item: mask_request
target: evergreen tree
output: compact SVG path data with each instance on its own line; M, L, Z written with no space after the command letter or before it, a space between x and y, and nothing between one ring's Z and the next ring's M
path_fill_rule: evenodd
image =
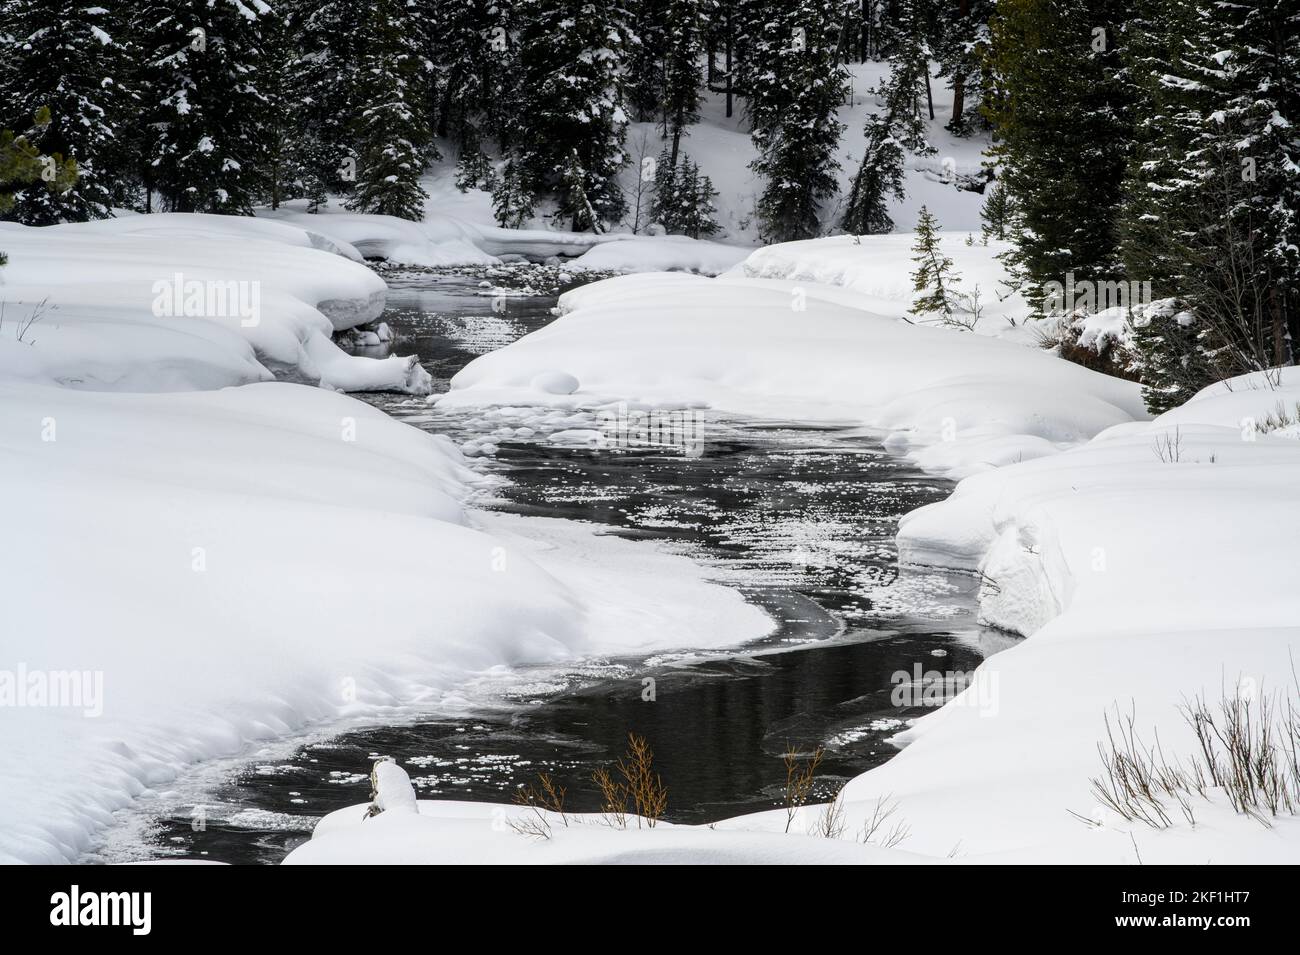
M701 98L700 62L704 53L703 40L703 23L699 0L668 0L666 7L667 34L665 48L662 107L664 133L671 143L670 158L674 164L677 160L682 136L686 134L687 127L699 121L699 109Z
M892 231L894 224L887 211L888 199L903 200L904 151L900 142L894 136L887 116L874 114L868 118L866 126L866 145L862 162L852 184L840 227L849 234L885 234Z
M679 228L678 211L680 206L679 185L679 167L671 162L669 150L665 148L660 154L655 164L654 191L650 211L650 220L661 225L667 234L676 234Z
M924 0L897 0L892 10L885 32L892 67L889 78L877 91L886 101L886 106L896 128L902 132L901 140L908 149L920 151L925 140L925 120L934 118L929 68L931 52L929 38L933 13Z
M942 253L937 233L938 222L926 207L922 206L916 228L916 238L913 249L913 260L918 266L912 274L913 290L917 295L909 312L919 317L936 313L945 321L952 319L954 294L953 264L952 259Z
M509 0L436 0L427 5L431 39L429 49L436 64L437 134L456 142L467 170L481 170L487 159L483 156L484 142L489 135L500 139L504 132L503 116L511 95L509 77L514 55L510 36L511 12ZM473 181L483 185L490 177L471 173Z
M1211 330L1192 313L1178 307L1176 300L1164 300L1134 316L1132 345L1142 385L1142 397L1148 409L1155 415L1183 404L1206 385L1235 373L1232 369L1220 365L1221 351Z
M527 181L558 196L559 214L576 231L604 228L604 222L618 222L626 206L616 175L627 159L624 144L628 119L624 106L623 77L628 39L622 8L613 0L519 0L518 97L509 140L516 145Z
M31 126L21 133L0 129L0 216L8 215L14 207L16 193L38 182L42 188L55 193L65 192L74 187L78 169L72 160L59 158L42 153L38 145L45 130L50 127L52 120L49 110L43 106L33 113ZM6 256L0 251L0 266L7 262Z
M952 115L946 127L959 136L969 135L977 125L985 124L978 108L985 97L987 79L984 66L990 41L988 21L995 7L993 0L945 0L939 15L940 36L935 52L939 66L938 75L949 79L953 93Z
M993 238L1004 240L1008 238L1008 230L1011 219L1011 212L1007 193L1000 180L994 179L986 191L984 204L981 209L983 239Z
M715 218L716 208L712 200L718 195L709 177L702 174L697 164L688 157L682 155L682 173L678 189L679 201L679 220L681 233L697 240L716 234L719 228Z
M1294 133L1298 107L1295 78L1300 67L1300 4L1285 0L1246 5L1200 3L1189 5L1143 0L1134 23L1136 37L1127 59L1130 81L1138 100L1137 144L1126 187L1123 221L1124 261L1130 275L1151 281L1158 297L1175 296L1185 308L1183 328L1153 320L1141 336L1142 379L1156 403L1189 393L1218 378L1295 361L1294 337L1300 330L1300 143Z
M670 164L670 150L666 147L657 162L653 203L651 207L652 220L659 223L668 234L685 235L697 239L715 234L719 228L715 218L716 208L713 201L717 194L709 177L702 174L697 164L683 153L675 165Z
M259 168L261 184L260 199L275 209L285 200L308 197L310 211L316 211L325 201L325 182L319 168L328 162L314 128L304 121L303 101L309 97L309 88L304 86L304 65L293 38L300 27L302 12L292 4L285 4L283 18L267 20L263 25L263 56L259 88L266 100L263 118L263 149Z
M500 176L495 182L492 193L495 217L500 226L510 228L521 228L534 214L534 195L525 173L518 161L512 156L506 160Z
M124 27L106 6L81 4L66 0L7 0L0 15L0 37L9 36L0 83L0 127L22 128L37 109L45 108L52 119L42 130L42 149L55 161L75 163L78 176L69 189L51 190L41 178L14 191L8 216L24 223L38 225L107 217L114 202L114 181L122 177L127 143L120 142L115 127L131 109L129 94L123 85L129 65Z
M750 166L766 180L756 209L766 241L783 241L810 238L820 234L820 204L836 192L837 148L843 126L834 118L847 90L847 72L840 59L841 7L830 0L752 0L742 5L746 16L741 74L757 157Z
M883 234L892 231L893 222L887 211L888 199L903 200L904 158L908 151L921 155L932 155L936 150L929 144L922 104L927 94L928 54L914 0L902 0L889 33L893 38L892 47L898 56L889 75L874 92L883 109L868 116L865 129L866 144L862 163L854 179L840 226L851 234Z
M632 114L638 122L656 121L663 116L666 62L669 58L669 37L674 25L669 6L680 5L671 0L635 0L629 4L626 98Z
M264 26L276 15L263 3L247 5L237 0L151 0L142 4L138 19L143 28L139 43L146 63L142 93L148 132L145 181L160 193L167 208L177 211L249 214L258 188L257 166L265 143L264 119L268 104L258 88Z
M1120 271L1116 217L1122 177L1131 143L1130 95L1121 79L1118 46L1127 5L1119 0L1000 0L991 25L992 42L988 61L997 91L984 104L996 127L995 155L1013 213L1012 236L1015 247L1005 260L1036 316L1042 316L1046 282L1064 283L1069 272L1078 280L1104 281L1117 279Z
M361 89L361 64L366 37L367 5L350 0L293 0L301 14L295 19L299 53L297 69L301 86L303 125L312 139L304 151L310 172L310 180L333 192L348 192L355 186L358 155L354 140L354 123L362 108Z
M346 206L357 211L389 215L419 221L424 215L423 201L429 197L419 182L429 160L436 157L424 104L430 63L422 56L418 42L422 27L413 8L398 0L371 0L358 86L361 109L353 125L355 147L358 155L357 184Z

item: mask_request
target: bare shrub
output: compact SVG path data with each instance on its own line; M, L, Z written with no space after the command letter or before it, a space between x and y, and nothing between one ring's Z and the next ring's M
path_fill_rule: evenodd
M1106 739L1098 744L1103 771L1091 779L1092 791L1100 803L1125 819L1163 830L1173 824L1167 805L1172 800L1189 824L1196 826L1195 799L1210 800L1213 790L1222 790L1235 812L1252 817L1267 827L1281 813L1300 814L1300 710L1291 694L1279 692L1267 695L1243 692L1240 684L1231 695L1224 694L1215 707L1199 694L1181 704L1180 711L1196 737L1199 749L1185 765L1180 759L1171 765L1158 741L1148 747L1137 734L1134 713L1120 714L1117 707L1115 724L1106 716ZM1100 821L1070 812L1088 825L1099 826Z
M621 829L626 828L627 798L626 790L617 783L606 767L600 767L592 772L592 778L600 790L602 798L602 812L610 826Z
M899 807L889 794L877 798L871 814L863 823L859 838L862 843L888 849L894 848L910 836L910 827L900 819L894 819Z
M558 815L567 828L568 822L564 807L566 788L557 785L548 773L538 773L538 785L526 784L515 791L514 802L518 805L541 809Z
M1156 439L1154 448L1155 452L1162 462L1169 463L1177 463L1181 461L1181 433L1179 427L1175 427L1173 435L1165 432Z
M532 838L549 839L552 834L548 813L557 814L567 829L568 819L564 809L566 789L557 785L548 773L539 773L537 785L525 784L516 791L514 798L515 804L530 810L522 816L510 819L508 823L515 832Z
M783 755L786 772L785 794L784 801L787 813L787 818L785 830L788 833L798 810L808 802L811 795L815 779L815 774L825 755L824 747L819 746L804 760L802 756L791 744Z
M1288 409L1283 402L1279 400L1273 410L1268 413L1260 420L1255 423L1255 430L1261 434L1267 434L1274 431L1295 426L1300 420L1300 402L1295 403L1293 409Z
M841 796L844 789L841 788L830 802L825 805L815 824L814 832L830 839L841 839L847 827L846 811Z
M629 802L639 829L643 822L652 829L667 809L668 791L661 778L653 769L653 752L646 738L629 732L627 751L615 766L618 778L605 767L596 769L591 776L602 794L602 811L610 823L618 828L626 828Z

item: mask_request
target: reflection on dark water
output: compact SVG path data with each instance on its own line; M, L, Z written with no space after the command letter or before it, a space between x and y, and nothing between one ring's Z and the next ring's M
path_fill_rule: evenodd
M378 755L394 755L411 774L424 797L500 801L544 770L567 788L567 805L578 812L599 808L590 771L621 756L628 731L647 736L669 793L669 819L700 823L779 804L785 749L827 746L818 795L827 799L845 780L888 759L896 750L885 741L922 708L896 706L890 697L904 672L971 670L1004 641L977 629L972 618L974 581L958 576L897 571L893 537L900 514L945 496L950 489L884 452L870 435L844 429L713 419L701 457L663 450L599 451L506 441L481 466L507 478L488 504L506 512L586 520L694 557L767 611L778 624L774 633L737 654L663 654L655 657L593 660L575 667L525 669L473 688L458 711L415 724L358 731L304 746L285 759L243 768L211 795L197 832L189 804L159 819L145 852L199 854L229 862L275 862L307 836L320 814L367 800L369 763ZM421 275L407 283L393 278L388 320L404 353L414 350L442 385L469 359L546 323L553 299L493 299L464 278ZM393 396L372 396L371 401L428 429L471 441L480 425L473 415L444 415Z

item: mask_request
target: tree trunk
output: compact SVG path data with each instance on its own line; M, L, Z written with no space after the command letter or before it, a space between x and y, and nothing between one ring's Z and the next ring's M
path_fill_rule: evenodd
M960 129L964 110L964 76L959 69L954 69L953 84L953 102L952 115L949 126L953 129ZM958 19L965 19L969 14L969 0L958 0Z
M733 114L733 36L731 27L729 15L726 27L725 56L726 81L725 92L726 97L725 116L730 119Z

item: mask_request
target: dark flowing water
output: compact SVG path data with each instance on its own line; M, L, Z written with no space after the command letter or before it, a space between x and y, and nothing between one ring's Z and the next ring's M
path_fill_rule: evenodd
M592 659L570 667L539 667L486 676L463 690L456 704L415 723L348 732L208 772L197 796L180 792L118 830L97 856L108 860L185 853L231 862L276 862L308 836L319 815L368 799L368 766L377 755L393 755L408 769L424 797L503 801L542 770L567 787L569 809L598 809L591 770L621 756L629 730L648 737L669 794L668 819L699 823L779 804L785 749L827 748L817 795L827 798L846 780L886 760L897 751L885 740L924 709L894 705L892 691L920 671L967 672L1008 641L973 624L975 582L962 576L897 570L893 541L898 516L951 490L884 452L870 432L708 416L702 453L692 457L672 448L595 450L510 438L500 415L446 414L400 396L370 396L372 402L422 428L450 435L472 451L489 442L476 466L509 479L480 505L507 512L582 520L691 556L767 611L777 624L773 634L729 653L682 652L645 657ZM417 352L441 389L463 364L551 321L554 296L494 297L474 276L426 274L387 275L392 291L386 319L398 335L398 351Z

